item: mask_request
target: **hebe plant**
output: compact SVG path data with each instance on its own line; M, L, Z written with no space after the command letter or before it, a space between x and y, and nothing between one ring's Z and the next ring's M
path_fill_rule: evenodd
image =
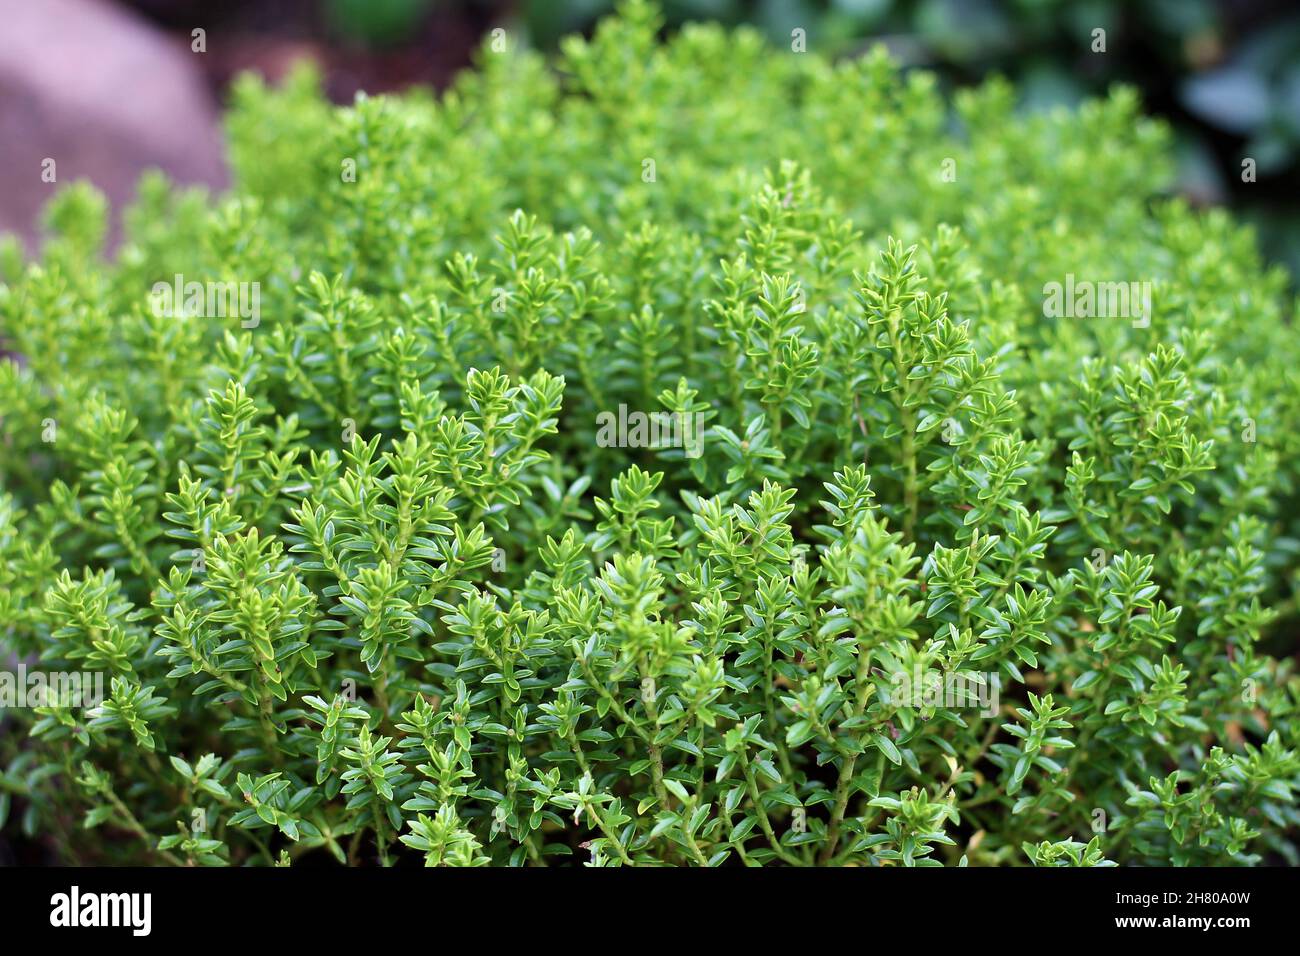
M9 358L0 363L0 619L13 664L107 674L107 698L96 708L44 706L5 713L1 814L72 861L266 865L319 857L357 864L1067 865L1296 863L1297 679L1292 670L1300 386L1286 281L1228 216L1160 196L1169 172L1167 136L1124 90L1072 112L1016 113L1014 91L996 80L947 102L928 73L900 73L881 52L840 63L767 46L754 32L693 25L661 43L655 9L635 1L552 64L499 41L440 99L418 92L330 108L306 72L274 91L249 78L237 86L228 130L237 186L214 200L146 178L115 262L103 258L106 208L89 187L58 194L39 262L5 249L0 307ZM1153 283L1151 320L1044 318L1043 285L1072 276ZM596 417L620 408L698 416L704 453L597 443ZM151 308L150 288L174 278L259 284L260 323ZM897 694L898 674L974 674L993 708Z

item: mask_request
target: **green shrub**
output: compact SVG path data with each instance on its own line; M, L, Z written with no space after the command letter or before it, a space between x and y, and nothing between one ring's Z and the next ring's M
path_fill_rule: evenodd
M1166 136L1123 90L1074 114L1018 115L1008 86L995 82L945 103L926 73L900 74L881 53L842 63L769 47L753 33L693 25L661 44L654 9L635 1L555 64L486 42L479 67L438 100L420 92L329 108L305 73L277 92L243 81L228 124L237 187L216 201L146 179L115 263L104 262L105 204L84 186L61 192L48 211L52 237L37 264L4 251L0 314L12 359L1 362L0 620L14 671L106 674L105 701L87 710L64 698L5 712L1 811L71 861L265 863L329 854L343 862L682 864L1211 864L1296 861L1297 690L1292 668L1300 393L1286 282L1227 215L1159 197L1168 172ZM1053 318L1054 283L1149 282L1150 307L1095 318L1074 298ZM163 289L192 282L250 292L244 300L169 302ZM675 431L651 448L650 424Z

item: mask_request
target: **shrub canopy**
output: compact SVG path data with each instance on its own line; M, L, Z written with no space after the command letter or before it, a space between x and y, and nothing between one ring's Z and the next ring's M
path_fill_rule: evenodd
M1286 276L1261 264L1251 237L1221 211L1197 211L1167 197L1168 137L1123 89L1071 112L1017 113L1014 90L997 80L946 99L926 72L901 72L880 52L845 62L770 47L752 31L693 25L661 43L654 7L634 1L555 62L488 40L478 66L437 99L423 91L330 107L307 72L275 91L243 79L227 123L236 186L216 199L147 177L114 262L104 259L105 204L84 185L60 192L47 211L51 237L37 263L0 252L0 316L10 359L0 361L0 639L29 671L104 673L106 700L91 709L56 702L5 712L0 813L78 862L268 863L328 852L342 862L688 864L1209 864L1295 861L1298 682L1292 671L1300 396ZM1051 285L1140 284L1151 309L1050 315ZM648 448L644 422L697 429L698 444ZM223 301L156 293L196 282Z

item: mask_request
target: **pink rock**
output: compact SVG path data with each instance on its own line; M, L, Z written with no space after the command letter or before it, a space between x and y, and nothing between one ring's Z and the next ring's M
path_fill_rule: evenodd
M134 196L136 181L149 168L160 168L178 182L222 186L226 181L218 109L204 81L197 54L115 4L91 0L0 0L0 230L18 233L32 250L37 236L40 211L55 190L78 179L86 178L106 193L114 208L114 238L121 206ZM42 180L45 159L55 160L56 183Z

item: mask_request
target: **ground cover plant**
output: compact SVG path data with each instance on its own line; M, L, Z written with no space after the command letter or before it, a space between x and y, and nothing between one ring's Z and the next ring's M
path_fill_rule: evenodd
M6 831L77 863L548 865L1062 865L1294 863L1300 769L1294 643L1300 388L1291 291L1225 212L1193 210L1166 195L1168 136L1123 89L1074 113L1018 114L1013 89L996 81L945 102L925 72L900 73L882 53L841 62L708 25L660 39L655 7L634 1L549 63L496 33L452 90L327 105L306 72L276 91L244 80L227 123L236 186L214 198L146 179L115 259L103 256L106 208L87 186L63 189L47 210L51 241L32 263L11 243L0 254L0 416L0 625L11 697L0 735L0 812ZM34 691L79 674L104 675L102 701Z

